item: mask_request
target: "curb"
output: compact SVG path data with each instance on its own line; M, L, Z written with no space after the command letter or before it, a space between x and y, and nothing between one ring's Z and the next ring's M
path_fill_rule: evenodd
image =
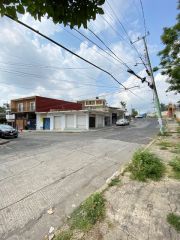
M144 149L143 151L147 150L158 138L159 137L155 137Z
M8 139L7 141L0 141L0 145L3 145L9 143Z
M123 174L124 171L127 165L128 164L125 164L111 176L107 179L105 183L97 190L94 192L98 192L101 193L105 191L109 186L109 183L114 179L117 177L118 177ZM158 136L156 137L148 144L147 145L143 150L144 151L148 149L158 138ZM130 159L129 163L131 161Z

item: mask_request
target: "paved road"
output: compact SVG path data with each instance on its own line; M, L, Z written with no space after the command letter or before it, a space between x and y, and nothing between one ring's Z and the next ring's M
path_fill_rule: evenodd
M22 134L18 139L12 140L8 144L0 146L0 239L17 240L25 240L29 239L34 240L41 239L48 231L51 226L56 227L63 223L64 219L73 211L73 207L78 205L82 201L90 194L99 188L105 181L109 177L122 165L128 162L135 150L144 144L148 143L154 135L158 133L157 123L153 120L145 120L141 119L134 122L129 126L123 127L115 127L83 133L37 133L31 132ZM47 210L52 206L55 211L53 215L48 215Z

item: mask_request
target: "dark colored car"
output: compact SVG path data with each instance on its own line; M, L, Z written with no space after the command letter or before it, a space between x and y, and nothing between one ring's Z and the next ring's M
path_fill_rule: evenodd
M0 136L1 138L5 138L8 137L6 138L12 137L17 138L18 136L18 131L12 127L8 125L6 125L0 124Z

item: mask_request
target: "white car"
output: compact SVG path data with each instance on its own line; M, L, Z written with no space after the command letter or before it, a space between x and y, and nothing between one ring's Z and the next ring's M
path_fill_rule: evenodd
M126 119L125 118L117 120L116 125L117 126L122 126L129 125L129 121Z

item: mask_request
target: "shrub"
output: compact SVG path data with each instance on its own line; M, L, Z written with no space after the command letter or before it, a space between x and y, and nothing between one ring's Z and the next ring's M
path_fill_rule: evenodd
M180 216L173 213L171 213L167 215L167 219L168 223L172 225L179 233L180 229Z
M129 166L128 168L132 175L132 178L141 181L146 181L147 179L158 180L162 177L165 171L165 167L163 163L161 161L155 154L151 153L148 151L143 151L139 150L134 153L132 161Z
M103 194L97 193L96 193L87 198L86 201L81 204L72 214L70 220L70 225L71 229L79 229L84 231L88 230L99 220L103 219L105 215L105 200L102 195Z

